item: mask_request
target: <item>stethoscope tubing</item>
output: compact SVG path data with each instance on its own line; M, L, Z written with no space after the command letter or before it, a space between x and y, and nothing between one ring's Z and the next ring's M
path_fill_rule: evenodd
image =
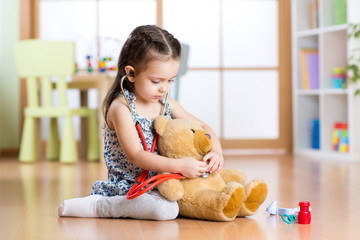
M144 169L143 170L138 178L136 183L131 187L126 196L127 199L133 199L141 195L150 190L159 184L165 181L172 179L177 179L179 180L184 178L181 174L174 173L176 174L159 174L152 177L148 179L146 179L148 175L149 171ZM126 96L125 92L123 88L123 82L126 77L126 75L122 77L120 85L122 92L130 110L133 117L136 121L135 126L137 130L141 140L143 147L145 151L149 151L147 145L146 141L141 128L140 124L137 120L136 115L131 108L130 104ZM150 152L154 153L158 138L158 134L155 134ZM165 101L165 106L163 110L162 115L164 115L166 107L168 96L168 92Z

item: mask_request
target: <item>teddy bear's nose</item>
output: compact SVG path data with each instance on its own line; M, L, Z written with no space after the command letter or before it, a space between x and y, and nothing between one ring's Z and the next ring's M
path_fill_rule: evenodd
M211 139L211 135L206 133L205 136L209 138L210 139Z

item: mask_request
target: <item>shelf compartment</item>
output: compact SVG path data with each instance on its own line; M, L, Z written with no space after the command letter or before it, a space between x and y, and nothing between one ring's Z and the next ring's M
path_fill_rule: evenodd
M321 66L322 69L321 74L321 78L323 81L323 85L322 83L323 88L329 89L334 88L333 80L332 77L333 69L337 67L344 68L347 62L347 33L346 29L338 29L340 30L326 32L323 34L321 40L322 40L321 49L322 53L320 62L322 63Z
M316 2L313 0L302 0L300 1L296 1L296 6L294 6L296 17L297 15L297 21L296 30L299 31L303 31L311 29L316 28L318 24L315 24L315 22L318 22L315 15L311 16L309 8L310 4L314 4ZM313 5L314 9L316 12L315 8L315 5ZM319 14L319 12L316 13Z
M324 27L336 25L341 25L346 22L346 0L322 0L321 3L322 14L321 15L321 26ZM342 11L342 15L338 13ZM340 17L338 16L343 15L343 17L338 18ZM342 19L344 20L339 20Z
M296 148L303 149L312 149L312 121L315 119L319 119L320 113L319 109L320 97L317 95L299 95L297 101L297 113L301 113L296 116L296 123L297 121L296 130L297 139L296 144ZM320 149L322 143L320 141ZM321 127L321 120L320 122L320 129Z

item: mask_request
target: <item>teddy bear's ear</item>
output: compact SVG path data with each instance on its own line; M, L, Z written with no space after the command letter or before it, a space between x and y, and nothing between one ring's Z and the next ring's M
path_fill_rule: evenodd
M166 128L166 126L170 120L167 118L163 116L159 116L161 117L157 117L154 122L154 126L156 131L160 136L163 135L164 132Z

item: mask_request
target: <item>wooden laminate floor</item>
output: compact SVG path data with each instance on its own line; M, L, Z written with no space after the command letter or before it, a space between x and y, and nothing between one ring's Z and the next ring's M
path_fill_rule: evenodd
M248 175L248 179L262 177L268 183L269 193L267 199L256 215L245 218L239 218L231 222L216 222L179 218L175 220L162 222L125 219L65 218L57 217L57 207L64 199L88 195L92 183L96 180L106 179L106 169L103 163L89 163L82 161L74 165L67 165L49 161L41 160L34 164L24 164L18 163L17 159L0 159L0 239L29 239L33 240L48 239L145 239L149 240L174 239L212 239L216 240L225 239L354 239L360 239L360 163L352 163L322 159L318 160L289 156L281 156L231 157L227 156L225 167L243 170ZM274 199L280 208L296 208L299 201L310 201L312 209L312 222L308 225L302 225L295 223L287 224L278 216L270 216L266 212L266 208Z

